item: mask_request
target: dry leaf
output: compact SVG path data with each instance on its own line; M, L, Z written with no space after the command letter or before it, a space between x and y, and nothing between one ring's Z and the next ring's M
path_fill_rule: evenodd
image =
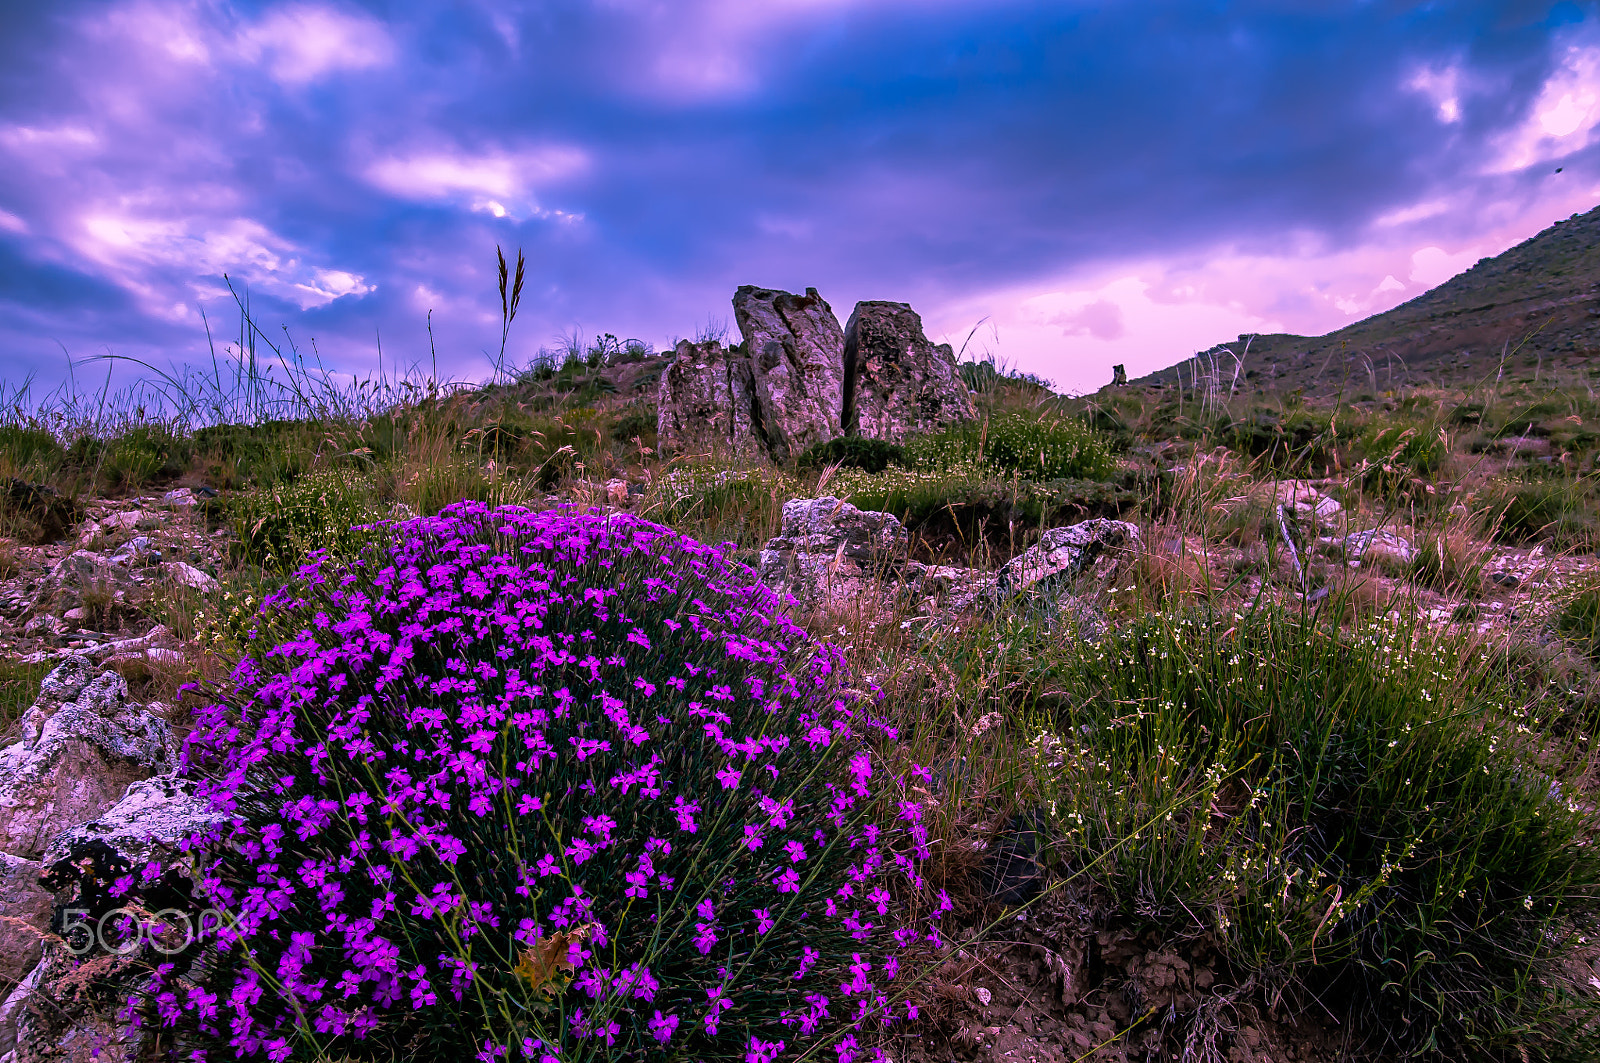
M533 990L541 990L548 997L563 989L577 970L569 958L569 947L588 938L595 928L595 924L589 923L541 938L530 948L522 951L513 973L528 982Z

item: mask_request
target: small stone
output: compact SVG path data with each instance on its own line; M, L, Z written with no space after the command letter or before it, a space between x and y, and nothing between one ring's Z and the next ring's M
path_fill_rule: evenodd
M214 590L220 585L215 578L201 570L184 562L168 562L165 567L165 574L176 583L203 592Z
M1498 571L1489 574L1490 581L1498 586L1509 589L1516 588L1522 583L1522 579L1514 573L1502 571Z
M192 507L198 504L199 500L190 488L185 487L166 492L162 497L162 503L177 508L185 508Z

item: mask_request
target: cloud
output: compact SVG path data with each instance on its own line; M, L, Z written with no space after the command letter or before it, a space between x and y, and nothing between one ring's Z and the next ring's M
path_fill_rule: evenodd
M216 290L223 275L228 274L266 293L286 298L303 310L324 306L340 297L365 295L375 289L357 274L307 264L304 250L249 218L232 218L201 225L187 218L142 216L105 209L85 213L73 245L86 257L108 268L108 276L142 299L156 316L186 315L183 304L172 300L173 287L151 283L150 272L188 274L190 295Z
M1272 328L1316 334L1402 300L1469 259L1493 253L1600 197L1593 115L1595 20L1555 28L1528 5L1358 5L1350 10L1266 3L1097 5L937 0L594 0L571 4L302 2L243 6L231 0L65 0L9 7L0 20L0 321L8 360L58 359L52 338L205 356L195 311L227 312L221 272L246 282L267 325L314 331L330 363L367 358L381 330L386 357L429 360L428 309L448 372L482 372L482 349L498 347L494 246L524 249L531 271L511 346L524 355L575 326L663 342L727 311L735 285L817 286L844 316L857 298L909 299L937 328L959 339L986 313L999 325L1002 354L1073 387L1101 384L1116 361L1153 368L1241 332ZM1563 166L1494 167L1517 154Z
M1460 69L1454 64L1440 69L1425 68L1418 71L1405 83L1406 87L1427 96L1435 105L1437 119L1444 124L1455 124L1461 121L1461 110L1458 87Z
M1102 340L1116 340L1122 338L1126 332L1122 309L1117 303L1101 298L1075 311L1058 313L1047 319L1045 323L1061 328L1064 335L1086 335Z
M1600 41L1593 40L1595 33L1588 29L1579 41L1563 47L1556 67L1544 81L1537 96L1527 104L1520 122L1497 138L1497 151L1488 168L1491 173L1513 172L1538 164L1563 159L1583 150L1596 141L1596 128L1600 123Z
M1437 246L1430 246L1418 250L1412 254L1412 266L1409 276L1411 280L1431 289L1473 265L1479 257L1475 249L1470 248L1452 255Z
M286 4L270 11L261 21L241 31L238 40L239 51L247 60L263 62L277 82L298 87L338 71L370 69L389 65L394 60L395 46L384 26L373 18L345 13L329 7L306 4Z

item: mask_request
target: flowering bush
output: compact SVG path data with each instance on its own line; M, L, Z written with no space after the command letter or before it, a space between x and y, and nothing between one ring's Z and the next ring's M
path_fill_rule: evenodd
M915 1014L895 999L918 940L938 940L935 922L909 920L927 833L884 758L896 735L870 717L871 701L847 688L841 653L791 624L774 594L716 549L636 518L459 503L438 516L391 526L389 541L344 564L316 557L262 606L264 635L236 671L229 695L200 712L183 759L232 826L188 843L197 895L230 915L215 948L193 963L161 958L129 1008L220 1054L287 1059L298 1045L337 1056L565 1061L618 1055L766 1060L825 1039L844 1063L865 1050L863 1030ZM132 875L116 889L138 894Z

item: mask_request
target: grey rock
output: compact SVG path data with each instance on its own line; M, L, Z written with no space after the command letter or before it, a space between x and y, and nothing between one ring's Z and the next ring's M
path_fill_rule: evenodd
M160 562L162 554L156 549L148 536L140 535L131 539L116 550L109 559L109 564L115 566L131 566L151 562Z
M1342 511L1342 505L1335 499L1322 493L1306 482L1292 480L1278 482L1275 491L1276 503L1284 506L1298 518L1328 521Z
M962 610L993 600L997 577L996 573L958 566L929 565L909 560L903 568L903 581L908 594L919 602L935 610Z
M229 819L196 794L194 781L169 774L133 783L120 801L93 821L58 834L42 857L42 884L56 892L45 896L44 918L48 923L54 903L80 913L76 923L96 927L104 916L126 902L109 891L117 877L145 870L153 859L163 864L152 889L166 898L193 931L207 904L195 903L185 864L176 858L183 840L224 825ZM93 944L77 935L46 945L40 963L0 1009L0 1053L14 1041L18 1060L89 1059L133 1062L147 1047L140 1032L119 1028L113 1017L116 1010L96 988L104 978L135 969L142 959L119 960L95 948L75 959L64 946ZM85 978L84 963L94 964L95 979Z
M40 863L0 852L0 985L12 985L23 979L39 962L44 933L48 930L55 901L53 894L40 885Z
M66 658L41 681L40 691L34 703L34 708L52 709L75 699L95 677L96 673L89 659L81 655L73 655Z
M845 328L843 422L845 433L900 442L910 435L976 417L970 394L960 378L953 350L947 345L932 345L925 336L920 317L908 304L884 301L858 302Z
M658 399L658 449L669 455L713 455L748 460L766 460L770 453L759 416L749 359L713 340L697 344L686 340L678 343L673 360L661 377Z
M219 585L216 579L203 571L184 562L167 562L164 570L169 579L178 584L203 592L216 589Z
M1090 566L1105 549L1139 544L1140 538L1137 527L1127 522L1102 518L1097 518L1074 525L1046 530L1039 541L1008 562L1000 571L996 589L1002 595L1017 594L1045 581L1057 585L1070 581Z
M208 800L197 795L195 780L168 773L131 783L122 799L91 821L63 831L52 840L39 859L52 883L59 885L81 877L91 864L98 868L99 878L114 867L140 868L150 860L175 854L184 838L227 824L228 816L212 808Z
M105 672L86 683L72 700L53 708L46 702L37 703L22 717L22 740L0 750L0 850L29 858L38 855L58 832L88 822L117 802L131 783L169 769L175 763L176 747L165 721L129 701L126 682L116 672Z
M835 497L790 500L783 505L780 535L767 542L759 558L758 575L771 588L792 594L807 604L835 603L866 593L880 577L897 568L904 561L908 538L902 523L891 514L862 510Z
M61 618L48 613L42 613L33 617L24 625L23 632L24 636L31 637L45 638L61 634L66 626Z
M128 1063L152 1057L148 1031L123 1027L113 1017L117 1008L105 999L103 986L108 978L123 981L139 971L142 960L116 958L102 953L92 960L75 958L58 940L46 944L41 961L0 1006L0 1052L7 1052L0 1060L24 1063ZM94 977L86 977L79 964L94 963Z
M112 578L108 560L104 555L88 550L77 550L64 557L53 566L45 581L46 587L65 587L80 588L98 580Z
M199 500L190 488L185 487L172 490L165 493L162 497L162 503L178 508L185 508L192 507L198 504Z
M844 380L844 334L832 310L815 288L808 288L804 296L746 285L737 289L732 303L752 371L752 378L771 456L780 463L812 444L833 438L841 433Z
M1411 541L1390 530L1380 528L1353 533L1344 537L1343 544L1346 559L1351 562L1405 565L1410 564L1415 556L1415 550Z

